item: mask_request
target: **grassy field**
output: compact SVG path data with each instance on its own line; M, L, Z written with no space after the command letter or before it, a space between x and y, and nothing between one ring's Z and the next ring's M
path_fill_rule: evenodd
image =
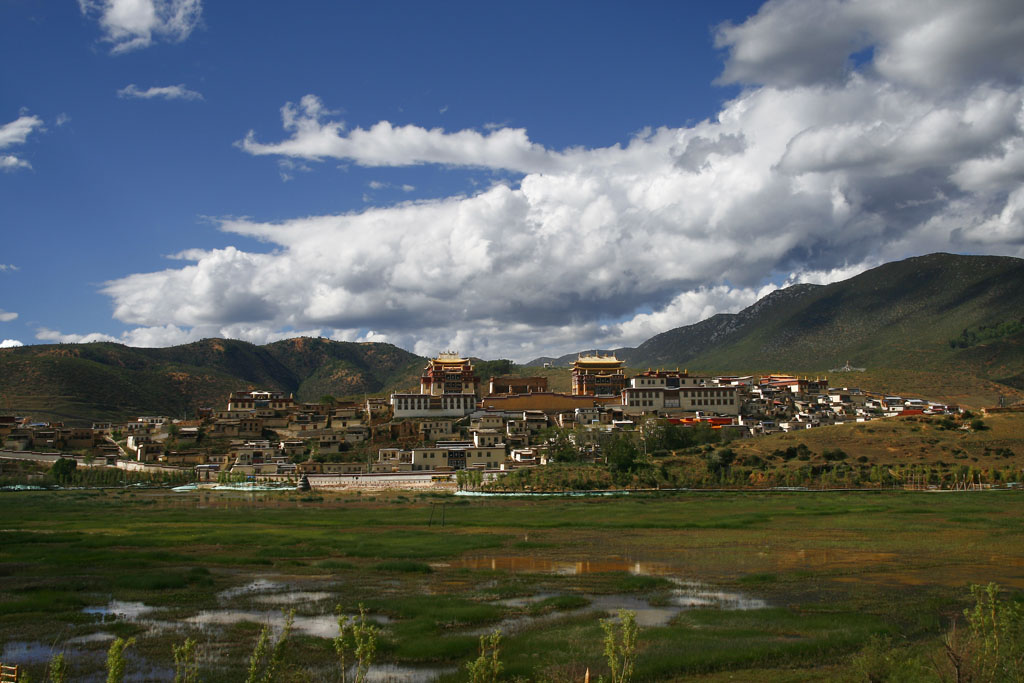
M735 441L729 445L740 456L755 455L770 459L772 453L803 443L815 454L811 462L824 462L821 453L827 450L842 449L851 463L865 457L865 462L886 466L912 465L916 464L953 466L963 464L983 469L1013 467L1024 468L1024 413L1005 413L982 417L983 430L948 429L941 418L930 416L912 416L830 426ZM792 459L788 465L796 467L807 463Z
M4 663L22 664L40 681L50 652L67 651L77 680L101 675L104 652L114 636L136 636L128 667L138 678L172 678L171 645L196 637L204 680L244 680L246 663L263 621L282 622L281 609L296 608L296 630L286 650L287 680L338 680L330 639L335 605L352 614L361 602L382 625L377 658L390 672L420 679L466 680L465 663L476 656L478 635L502 629L502 657L509 680L581 680L583 671L604 672L600 620L620 606L637 612L641 624L637 680L735 677L750 680L863 680L857 664L880 638L893 637L902 656L925 680L938 676L927 664L939 648L939 636L967 604L967 584L996 581L1014 591L1024 590L1024 494L1014 491L963 493L698 493L582 498L460 498L436 495L338 496L118 490L4 493L0 499L0 636ZM429 525L433 505L446 502L446 526Z

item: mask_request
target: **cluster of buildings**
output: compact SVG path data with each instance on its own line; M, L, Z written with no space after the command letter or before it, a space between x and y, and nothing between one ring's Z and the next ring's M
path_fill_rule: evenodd
M0 434L5 450L92 449L144 465L193 467L207 480L225 473L244 476L350 475L409 472L447 472L477 468L493 472L545 464L550 446L548 427L572 428L572 441L583 457L599 457L598 435L610 431L639 435L644 421L657 417L683 426L704 422L740 437L902 414L936 414L956 410L955 406L828 386L825 380L782 375L752 376L692 376L685 370L647 370L628 377L623 362L612 355L580 355L572 365L570 392L551 392L546 377L492 377L483 384L469 359L445 352L427 362L417 390L356 402L300 403L292 395L274 391L241 391L230 393L225 410L205 409L192 421L173 421L164 417L145 417L123 424L96 424L89 430L42 424L21 424L14 418L0 417Z
M116 455L120 452L116 445L109 441L103 429L72 427L66 426L62 423L36 422L29 418L0 415L0 444L5 451L87 451L96 455Z

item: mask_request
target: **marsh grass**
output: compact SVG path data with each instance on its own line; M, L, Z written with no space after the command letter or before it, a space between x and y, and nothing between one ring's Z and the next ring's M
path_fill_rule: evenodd
M446 558L516 556L584 565L610 558L668 564L678 578L700 580L765 599L774 608L752 612L689 611L666 627L640 630L637 679L654 680L718 671L755 679L784 679L788 672L844 671L875 634L901 633L912 650L932 641L965 606L964 585L992 580L1022 589L1017 569L1024 560L1024 495L1009 492L967 494L880 493L674 493L593 499L483 499L449 510L446 528L428 527L430 505L419 496L401 501L325 493L323 502L307 503L286 494L213 498L199 494L141 492L135 497L107 492L29 492L0 497L0 514L8 531L0 531L0 642L31 639L42 643L104 631L123 638L137 637L137 655L158 664L171 657L165 638L122 620L103 620L81 609L115 600L137 601L163 609L166 619L184 618L217 603L216 593L258 578L328 584L347 610L364 601L371 612L391 617L380 635L380 660L411 664L432 663L457 667L477 654L478 635L506 619L532 614L545 617L502 637L502 656L508 677L575 671L577 663L601 674L599 611L587 612L584 594L639 596L653 606L671 604L677 584L663 577L622 572L570 575L444 567ZM203 637L216 662L202 672L207 680L221 680L232 664L241 666L259 633L260 624L233 624ZM294 634L284 661L304 666L330 659L329 640ZM496 599L555 593L527 608L499 604ZM84 663L75 674L94 675ZM36 681L44 672L28 668Z
M373 567L380 571L396 572L429 574L433 572L432 568L429 564L408 560L394 560L390 561L378 563Z
M531 615L538 615L545 614L556 611L567 611L581 609L588 606L592 603L588 598L578 595L562 595L558 596L553 596L530 604L528 610Z
M842 656L859 648L871 635L889 632L883 621L874 616L853 612L807 613L778 609L743 611L694 610L683 614L671 626L645 630L641 636L641 652L637 668L637 677L647 680L657 680L672 676L754 666L765 667L779 664L794 665L818 663Z
M749 574L739 578L738 583L749 586L760 585L774 583L778 581L778 575L771 573L757 573L753 574Z

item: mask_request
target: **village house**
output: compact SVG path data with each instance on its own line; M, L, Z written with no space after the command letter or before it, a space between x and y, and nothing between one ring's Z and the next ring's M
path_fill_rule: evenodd
M426 420L417 422L420 441L436 441L440 439L450 439L455 436L454 425L454 420Z
M296 413L291 416L285 429L288 433L301 436L301 432L321 431L327 429L329 418L328 414L304 413Z
M389 399L383 398L367 398L365 401L365 412L369 420L385 418L391 413L391 405Z
M278 445L278 451L280 456L290 459L304 454L307 449L305 441L297 439L282 440Z
M207 456L207 465L213 466L220 471L228 470L234 463L234 456L229 453L212 453Z
M114 424L110 422L96 422L92 424L92 428L96 434L104 437L109 436L114 432ZM0 416L0 420L4 420L2 416Z
M471 430L471 435L475 446L492 446L504 442L504 433L494 429L481 429L479 430Z
M137 453L141 446L154 443L153 435L147 434L130 434L126 440L126 448Z
M207 455L203 452L196 450L185 450L183 451L173 451L161 454L157 459L158 461L168 465L183 467L187 466L190 467L207 463Z
M3 442L4 449L14 451L26 451L33 450L34 443L32 431L26 429L14 429L4 437Z
M244 417L236 419L218 419L214 421L211 427L211 436L218 438L258 438L262 435L264 424L262 419L255 417Z
M622 390L622 404L624 412L630 413L651 412L711 412L738 416L740 406L736 395L737 387L733 385L717 386L708 378L690 377L687 372L671 371L653 371L649 370L630 379L630 386Z
M64 427L54 430L54 446L61 450L90 450L96 446L98 442L103 440L90 428L72 428Z
M337 475L348 474L362 474L367 472L367 466L359 462L329 462L323 463L312 460L308 460L296 464L296 473L300 475L319 474Z
M343 432L344 441L348 443L360 443L369 440L370 436L370 429L368 426L360 424L361 425L352 425L345 428Z
M475 413L470 417L470 430L487 429L501 429L504 425L510 414L499 412L484 411Z
M232 472L241 471L245 473L256 473L251 471L243 471L247 468L273 462L278 453L278 449L271 446L270 440L247 440L249 441L232 442L228 454L233 462Z
M364 426L364 422L361 413L358 409L349 407L350 408L338 408L331 412L329 426L332 429L337 429L342 430L351 427Z
M489 469L496 469L507 459L505 445L478 447L471 442L440 442L436 446L410 449L392 448L379 449L377 463L387 471L459 470L474 467L483 467Z
M341 452L341 445L343 440L337 433L324 433L312 439L312 448L314 452L321 454L335 454Z
M116 426L115 430L121 432L122 435L149 433L154 432L154 426L146 422L134 421L121 424Z
M229 394L228 411L239 411L263 409L282 412L290 412L294 410L295 404L293 395L286 395L282 392L260 391L240 391Z

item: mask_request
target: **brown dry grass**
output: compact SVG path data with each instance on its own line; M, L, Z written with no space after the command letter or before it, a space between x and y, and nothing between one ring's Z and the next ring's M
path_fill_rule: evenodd
M940 418L919 416L880 419L865 423L829 426L734 442L731 446L739 456L756 455L764 458L779 450L803 443L818 455L811 462L821 462L820 453L827 449L840 449L848 454L847 463L864 456L870 464L931 464L940 462L986 467L1024 466L1024 413L1007 413L983 417L983 422L989 428L982 431L949 430L940 427ZM1015 454L1010 458L994 454L1001 449L1008 449ZM794 459L789 462L794 467L808 464Z

